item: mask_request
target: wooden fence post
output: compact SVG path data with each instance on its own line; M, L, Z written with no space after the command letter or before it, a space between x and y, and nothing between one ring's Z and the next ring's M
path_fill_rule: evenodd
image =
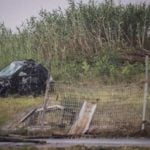
M148 91L148 66L149 58L147 55L145 58L145 81L144 92L143 107L142 120L142 124L141 129L144 130L145 128L146 114L147 103Z
M41 126L44 127L45 113L46 113L47 105L49 98L50 82L50 77L49 77L46 82L46 88L44 100L43 105L43 109L41 119Z

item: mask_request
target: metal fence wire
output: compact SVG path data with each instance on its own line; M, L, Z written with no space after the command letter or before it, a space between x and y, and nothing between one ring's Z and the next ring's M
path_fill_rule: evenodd
M82 106L85 101L92 102L96 102L97 106L89 128L87 132L89 134L101 135L104 133L118 133L122 135L125 134L130 134L138 132L141 128L142 120L143 98L143 87L135 85L120 85L110 86L92 85L79 84L81 85L73 84L67 84L57 83L55 86L55 93L51 94L49 105L60 105L64 107L63 109L56 108L46 113L45 119L46 118L45 122L53 129L63 129L67 134L70 129L77 119ZM147 121L150 121L150 101L148 97L148 103L146 113Z

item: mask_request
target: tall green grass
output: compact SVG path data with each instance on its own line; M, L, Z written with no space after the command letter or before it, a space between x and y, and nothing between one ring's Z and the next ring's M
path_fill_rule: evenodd
M150 6L143 3L136 5L129 4L125 6L123 5L115 5L111 0L106 1L101 4L91 1L87 4L81 2L77 4L72 0L68 0L69 6L64 12L60 8L52 12L48 12L45 10L40 10L38 18L32 17L26 21L26 22L22 27L18 28L16 33L12 33L12 31L6 28L4 24L0 24L0 68L1 68L13 60L32 58L44 64L48 69L52 69L55 79L64 79L62 78L70 79L86 77L91 76L91 77L108 76L113 80L118 79L122 80L122 76L128 79L143 72L143 65L138 63L130 64L126 61L122 60L121 56L125 54L129 51L135 50L141 48L150 49Z

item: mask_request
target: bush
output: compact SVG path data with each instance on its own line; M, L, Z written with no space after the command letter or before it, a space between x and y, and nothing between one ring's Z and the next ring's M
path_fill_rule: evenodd
M88 4L81 3L77 4L72 0L69 0L69 6L64 13L61 9L60 9L49 12L41 10L38 18L32 17L28 20L24 26L17 29L18 33L12 33L12 31L6 28L4 24L0 24L0 68L1 68L13 60L24 59L34 59L51 69L56 79L69 78L79 78L90 75L94 76L108 76L114 80L121 76L120 74L128 78L135 75L134 71L137 64L135 65L129 64L122 59L121 55L133 50L140 48L150 49L150 43L149 31L150 27L150 5L141 4L135 5L130 4L126 6L120 5L117 6L113 4L112 0L100 4L90 0ZM139 73L138 68L136 73Z

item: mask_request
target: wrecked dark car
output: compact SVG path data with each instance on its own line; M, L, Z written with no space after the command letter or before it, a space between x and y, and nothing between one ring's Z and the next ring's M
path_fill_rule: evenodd
M3 97L7 96L10 94L29 95L33 95L35 96L45 92L46 86L46 82L49 77L49 83L52 87L54 82L52 78L49 74L47 69L40 64L37 63L33 60L24 60L22 61L15 61L2 70L0 72L0 96Z

